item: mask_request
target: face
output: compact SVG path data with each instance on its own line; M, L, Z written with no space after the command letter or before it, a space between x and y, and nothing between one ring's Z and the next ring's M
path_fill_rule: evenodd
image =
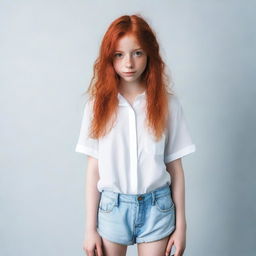
M135 37L131 35L127 35L125 36L124 36L118 41L115 53L114 54L113 62L114 68L116 72L120 77L122 82L139 82L141 74L142 74L145 69L147 62L147 57L144 50L141 48L137 41ZM126 73L128 72L133 72L131 73Z

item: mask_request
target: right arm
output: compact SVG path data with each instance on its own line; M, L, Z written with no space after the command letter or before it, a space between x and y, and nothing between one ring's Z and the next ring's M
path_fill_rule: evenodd
M85 193L86 205L86 222L85 231L86 233L92 231L97 231L96 225L97 223L97 213L100 196L100 193L97 188L97 183L99 179L98 161L95 157L88 156L88 163L86 173Z
M95 249L97 249L97 255L102 256L102 243L101 238L97 231L97 214L100 197L100 193L97 188L97 183L99 179L98 161L95 157L88 156L87 167L86 172L85 193L86 215L85 234L85 238L83 248L87 255L91 256L95 255Z

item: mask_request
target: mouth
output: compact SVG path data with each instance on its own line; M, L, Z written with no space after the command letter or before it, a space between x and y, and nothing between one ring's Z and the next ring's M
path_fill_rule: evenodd
M136 73L135 71L133 72L124 72L122 73L126 76L130 76Z

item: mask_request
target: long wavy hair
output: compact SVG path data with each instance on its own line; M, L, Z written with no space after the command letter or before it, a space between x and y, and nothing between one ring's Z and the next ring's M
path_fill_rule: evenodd
M146 85L145 94L146 92L146 115L147 127L151 128L154 135L157 140L161 137L166 127L168 112L168 94L174 94L169 87L169 78L165 71L165 64L160 56L158 43L155 34L146 21L141 15L124 15L113 21L104 35L100 48L99 55L94 64L93 75L89 86L86 92L89 96L89 100L93 100L93 116L90 128L90 138L98 138L104 136L111 129L116 118L118 107L118 95L120 83L120 77L115 71L113 64L113 60L118 40L125 35L132 35L136 38L142 49L146 52L147 58L147 64L145 69L140 78L142 83Z

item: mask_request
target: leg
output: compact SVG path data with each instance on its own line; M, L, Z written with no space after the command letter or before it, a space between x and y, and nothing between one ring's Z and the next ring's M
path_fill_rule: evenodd
M102 243L103 255L106 256L125 256L126 254L127 249L127 245L124 245L112 242L102 237Z
M151 242L137 243L138 256L164 256L168 241L170 236L168 236L164 238L163 239Z

